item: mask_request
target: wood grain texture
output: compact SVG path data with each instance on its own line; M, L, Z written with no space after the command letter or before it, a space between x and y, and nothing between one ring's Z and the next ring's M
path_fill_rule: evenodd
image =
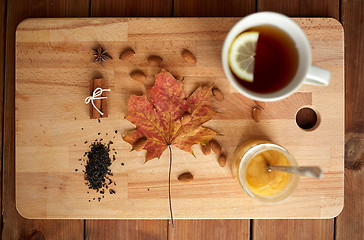
M3 218L3 224L2 239L26 239L32 236L36 230L41 231L47 239L79 239L83 238L83 220L27 220L18 213L15 206L15 64L15 32L17 24L26 18L31 17L88 16L88 1L70 1L66 0L62 1L21 1L7 0L6 50L5 80L4 99L4 119L3 172L3 190L2 194L3 198L2 206Z
M225 1L215 0L208 1L200 0L174 0L174 11L173 15L180 17L213 17L217 16L222 17L235 17L244 16L255 11L255 1L253 0L239 1L241 0L229 0Z
M345 64L346 94L345 98L346 104L346 122L345 169L345 205L343 211L336 219L336 239L362 239L364 234L364 191L363 189L364 181L364 111L363 107L364 97L362 93L364 86L364 71L363 67L364 61L364 57L362 53L364 50L364 34L363 27L357 27L364 25L364 2L357 0L349 1L345 0L341 2L342 16L342 23L345 29Z
M315 220L309 219L311 220L254 220L253 225L253 240L261 240L265 239L274 240L305 239L309 239L332 240L334 237L334 219L322 220Z
M167 233L166 224L166 220L109 220L105 221L101 220L85 220L85 226L87 235L86 239L164 239ZM134 1L122 0L124 1L116 0L105 1L101 0L91 0L91 6L90 17L96 17L105 16L109 17L113 16L128 17L157 16L159 17L172 15L173 0L140 0ZM108 229L109 231L105 233L104 229Z
M5 62L5 44L6 30L5 32L6 26L6 1L1 1L0 6L0 127L0 147L3 143L3 110L4 88L4 80L5 68L4 70ZM3 180L2 176L3 168L3 151L2 147L1 147L0 152L0 177L1 179L0 192L2 192L2 186ZM0 232L2 232L2 223L0 227ZM0 196L0 201L2 204L2 196Z
M253 238L262 239L266 236L272 236L273 239L283 237L281 236L298 236L292 238L301 239L322 239L323 235L332 237L334 229L333 225L333 221L325 220L317 220L311 221L307 220L303 221L291 220L292 221L282 220L253 220L253 226L259 226L259 231L253 231ZM286 0L275 1L265 0L259 0L257 7L258 11L274 11L282 13L292 17L295 16L325 16L332 17L339 20L339 0L325 0L321 1L299 0L292 0L294 1ZM302 232L306 230L309 234L313 233L312 238L297 235L297 232ZM314 231L317 226L331 226L323 228L326 232ZM301 119L308 118L311 116L304 114ZM285 229L285 234L283 235L280 229ZM296 228L291 228L292 224Z
M130 152L130 145L122 141L120 134L114 140L116 151L120 153L112 170L117 184L117 194L107 197L100 203L94 202L88 203L89 196L81 173L73 170L81 165L78 160L88 148L84 145L84 140L92 141L101 133L106 142L116 128L122 134L134 127L122 119L127 110L126 104L130 93L142 93L145 86L128 77L129 72L137 66L147 73L147 87L153 84L153 77L161 68L147 66L145 60L148 55L157 53L164 59L162 67L170 71L177 76L184 76L184 87L187 94L191 93L198 83L214 82L228 99L233 96L232 102L239 103L242 112L247 111L254 102L236 94L224 77L219 54L227 30L239 19L235 18L205 18L139 19L110 18L106 19L66 19L52 20L52 28L48 27L49 19L30 19L20 25L17 32L16 112L17 178L17 207L27 217L51 218L169 218L168 195L168 151L159 159L143 164L144 152ZM343 61L343 32L340 24L332 19L294 19L307 33L313 47L313 63L332 71L332 83L327 87L302 86L297 95L312 94L312 98L303 98L303 105L311 105L323 116L319 128L311 132L302 131L295 123L295 111L289 110L294 105L288 98L275 107L277 111L288 112L284 118L264 119L258 124L250 117L238 119L214 119L205 125L225 134L218 139L228 157L232 155L238 143L255 138L265 138L284 146L293 154L301 165L320 165L326 177L320 180L303 178L295 195L283 203L273 207L262 204L248 197L233 178L230 167L220 168L215 160L211 161L212 156L204 156L195 145L196 158L173 147L172 195L175 218L325 218L334 216L341 211L343 200L343 116L344 112ZM109 117L99 123L88 118L88 107L83 102L89 91L88 83L95 73L102 74L112 92L109 98ZM110 29L103 45L110 53L118 55L125 47L132 47L137 52L133 62L111 61L96 70L89 52L94 43L89 36L106 28ZM188 186L178 182L177 176L188 169L197 178ZM179 53L185 48L190 49L198 59L196 64L183 62ZM68 42L73 31L77 32L88 29L82 38L75 38ZM223 106L216 104L216 110L223 112ZM127 34L123 34L119 29L127 29ZM56 35L64 30L69 34ZM39 193L36 198L31 192ZM64 201L57 201L61 195ZM310 190L310 197L305 193ZM58 42L53 41L57 35Z
M176 220L174 224L174 228L170 225L168 233L168 240L186 240L193 239L226 240L248 240L250 237L250 220L228 220L220 219L218 220Z
M345 203L344 208L341 214L337 217L336 222L336 239L340 240L351 239L358 239L358 240L363 238L363 229L364 225L363 220L363 205L362 200L364 196L364 192L363 187L364 182L363 171L349 169L345 169Z
M364 2L359 0L347 1L346 0L342 2L342 23L345 29L345 39L347 40L345 46L345 73L347 93L345 97L346 103L346 132L348 135L347 141L351 138L350 134L364 134L364 110L362 106L363 100L363 95L360 90L364 89L364 69L362 68L364 61L364 56L360 53L364 51L364 44L361 40L364 36L364 30L360 27L364 22L364 15L363 11L364 6ZM357 158L362 160L363 152L360 153ZM352 159L346 159L346 162L352 162Z
M135 0L131 1L125 0L110 0L106 1L102 0L91 0L91 16L94 17L155 17L165 17L172 16L172 10L173 0Z
M199 0L174 0L174 16L188 17L186 16L195 17L213 16L226 17L236 16L237 17L246 15L255 11L255 1L251 0L247 0L243 1L237 0L220 1L216 0L209 1ZM240 239L235 237L235 231L229 231L225 228L221 227L222 225L227 226L238 226L244 224L240 229L246 229L249 225L249 221L241 222L241 220L176 220L176 228L172 228L171 222L169 222L169 239L174 239L172 238L175 234L176 239L199 239L206 238L207 233L210 239L221 239L226 233L231 235L229 239ZM230 112L233 113L233 109L229 108ZM238 111L240 112L247 113L247 111ZM234 103L230 106L236 106ZM193 227L193 231L191 231L191 227ZM224 225L228 223L230 225Z
M53 220L46 219L40 220L31 220L25 219L20 216L17 216L15 213L12 215L7 214L6 217L4 215L4 224L2 236L2 239L6 239L43 240L33 236L38 232L42 234L47 240L49 239L54 240L65 239L76 240L83 239L84 234L83 229L83 220L61 220L63 219Z
M338 20L340 15L339 0L324 0L320 1L302 0L282 0L278 1L264 0L258 0L258 11L272 11L282 13L289 16L294 17L311 17L309 16L315 17L319 16L320 17L332 17Z
M88 240L97 240L101 239L105 240L124 239L139 239L152 240L167 239L167 221L163 220L98 220L86 220L86 233L85 238Z

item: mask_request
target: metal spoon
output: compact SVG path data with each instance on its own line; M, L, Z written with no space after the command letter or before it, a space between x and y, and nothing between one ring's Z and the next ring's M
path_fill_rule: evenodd
M272 166L268 165L267 168L267 169L270 173L272 170L275 171L281 171L299 175L304 176L311 177L320 178L323 176L322 172L320 168L316 166L306 166L302 167L298 166Z

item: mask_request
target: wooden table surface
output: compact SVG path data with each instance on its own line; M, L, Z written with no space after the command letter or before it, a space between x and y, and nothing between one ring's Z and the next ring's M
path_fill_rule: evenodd
M0 225L3 239L168 239L335 239L362 239L364 232L364 187L364 163L364 111L362 107L364 96L361 92L364 87L364 28L364 0L323 0L319 1L299 0L229 0L225 1L213 0L137 0L133 1L121 0L78 0L1 0L0 5L0 101L1 127L2 182L2 224ZM231 16L242 17L250 13L267 10L280 12L292 17L334 17L343 24L345 36L345 77L346 81L345 136L345 204L342 213L334 219L320 220L198 220L176 220L173 229L168 220L28 220L19 215L15 207L15 55L15 32L17 24L27 17L96 17L117 16L121 17L148 16L162 17L185 16Z
M16 205L19 213L27 218L38 219L66 218L127 219L168 219L170 215L168 203L168 181L169 155L167 150L159 159L143 164L146 152L135 153L116 131L124 136L133 126L123 119L127 112L127 100L131 93L142 92L154 83L154 76L160 72L160 66L146 66L145 59L150 53L156 53L163 57L164 69L171 71L175 76L183 76L183 88L188 96L198 83L212 83L222 91L224 98L223 102L212 101L211 105L219 113L204 125L223 135L215 138L221 145L228 162L223 169L218 165L215 154L204 156L197 145L193 146L194 156L172 147L173 156L171 178L171 190L173 215L175 219L215 219L258 218L263 219L298 218L332 218L341 212L344 202L344 124L343 29L339 22L332 18L291 18L305 31L312 46L312 63L331 71L331 79L328 87L304 85L293 95L281 101L267 102L259 124L252 119L251 112L255 105L252 100L244 97L228 83L222 68L220 54L222 45L228 30L242 18L206 18L177 17L173 18L126 18L86 18L28 19L19 24L16 33L16 95L15 99L16 117L16 155L15 159ZM300 165L317 165L322 168L324 179L302 178L293 196L280 204L268 205L255 200L248 196L234 178L231 168L234 152L239 142L263 138L284 146L295 158ZM95 138L113 142L112 148L117 153L110 169L114 175L110 178L118 184L111 186L117 193L112 196L89 191L84 181L84 167L79 160L89 148L87 143L92 142ZM111 89L108 99L108 118L99 121L89 118L89 107L82 102L90 91L89 82L96 71L104 76L107 88ZM120 50L130 45L137 53L130 62L114 59L99 67L90 59L90 50L95 44L96 38L114 58ZM317 129L305 132L296 124L296 113L301 107L313 107L320 117ZM184 47L191 49L198 60L196 64L185 63L177 52ZM141 68L147 75L145 86L127 76L135 68ZM194 181L187 185L177 181L178 175L187 171L193 172ZM98 202L97 197L106 197Z

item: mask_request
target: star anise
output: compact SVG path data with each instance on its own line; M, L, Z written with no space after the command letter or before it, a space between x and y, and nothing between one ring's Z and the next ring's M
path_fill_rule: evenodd
M98 62L102 67L102 63L107 61L108 59L112 59L112 57L108 54L106 50L104 50L100 45L98 49L95 49L93 48L94 53L93 54L94 58L93 62Z

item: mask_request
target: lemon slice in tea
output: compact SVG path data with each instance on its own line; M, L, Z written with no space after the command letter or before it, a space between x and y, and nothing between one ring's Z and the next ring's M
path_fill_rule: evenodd
M250 32L245 32L239 35L232 43L229 54L229 64L231 69L235 75L241 79L249 82L253 82L254 72L254 68L256 49L257 44L259 35L259 32L249 31Z

